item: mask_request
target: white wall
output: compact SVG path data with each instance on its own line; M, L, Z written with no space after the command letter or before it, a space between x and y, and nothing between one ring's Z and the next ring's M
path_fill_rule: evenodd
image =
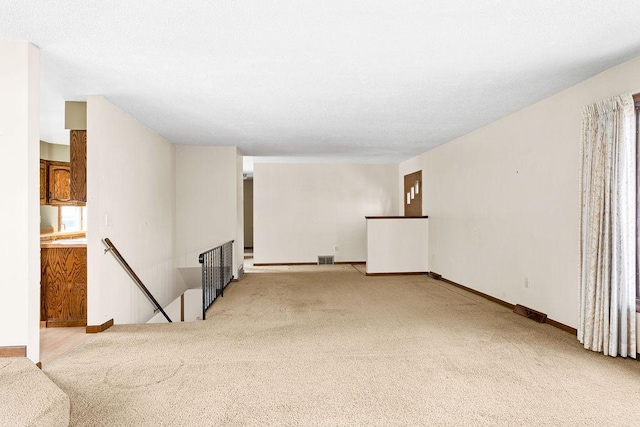
M640 92L640 58L609 70L560 93L464 136L400 164L398 187L402 184L402 175L423 169L423 213L429 216L429 268L449 279L511 303L519 303L546 313L553 319L573 327L577 327L578 289L579 174L581 119L581 108L602 99L629 91ZM529 288L524 288L525 278L529 279ZM403 205L401 196L397 205Z
M254 168L254 262L259 263L278 263L317 262L318 255L335 255L335 262L364 261L366 257L366 227L365 216L397 215L397 165L347 164L277 164L255 163Z
M176 146L176 227L177 231L176 250L176 265L182 273L189 287L199 286L200 275L195 269L200 268L198 257L200 253L234 239L234 276L237 276L237 269L243 264L242 191L242 156L236 147L186 146ZM198 282L192 284L192 278Z
M178 296L177 298L167 305L163 306L163 310L172 321L172 322L176 323L180 322L181 316L181 296ZM159 310L153 317L146 322L150 324L153 323L168 323L168 322L162 313Z
M153 316L153 306L140 291L111 254L103 254L103 238L110 238L130 265L162 306L167 305L184 291L185 287L174 267L175 229L175 146L100 96L88 96L87 101L87 126L88 260L88 324L98 325L113 317L116 324L145 322Z
M240 277L237 273L240 268L244 269L244 191L243 168L243 157L239 149L236 149L236 169L235 174L236 202L235 206L236 212L236 236L234 246L234 269L233 269L235 278Z
M202 288L198 289L187 289L184 293L184 322L190 322L196 321L202 319ZM169 318L175 323L180 322L181 316L181 296L180 296L164 308L163 309ZM162 313L158 312L155 316L150 319L147 323L168 323L168 322Z
M44 141L40 141L40 159L55 161L68 162L70 161L70 145L48 143Z
M58 231L58 206L40 205L40 228L47 227L53 227L53 231L56 232Z
M202 288L198 289L189 289L184 293L185 298L184 305L184 316L185 322L190 322L198 320L202 320L203 311L202 310L202 303L203 299L202 292Z
M0 248L0 269L2 273L2 284L0 288L0 346L27 346L27 358L35 362L39 361L40 272L39 231L39 86L40 72L39 51L35 46L23 41L0 41L0 139L5 161L0 171L0 190L5 201L11 201L11 219L6 218Z

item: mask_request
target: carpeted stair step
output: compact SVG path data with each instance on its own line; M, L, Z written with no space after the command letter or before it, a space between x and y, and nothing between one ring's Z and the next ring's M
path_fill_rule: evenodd
M70 406L69 397L56 385L36 366L26 358L0 358L0 426L69 426Z

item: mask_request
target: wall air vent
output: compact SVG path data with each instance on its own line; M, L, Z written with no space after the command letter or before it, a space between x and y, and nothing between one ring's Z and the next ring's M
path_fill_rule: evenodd
M543 313L527 307L517 304L514 308L513 312L519 315L526 317L539 323L546 323L547 314Z
M334 256L330 255L332 256L318 256L318 265L333 265L334 263Z

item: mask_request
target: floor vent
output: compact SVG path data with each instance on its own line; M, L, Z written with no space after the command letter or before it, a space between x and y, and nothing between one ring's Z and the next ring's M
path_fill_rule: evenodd
M547 315L527 307L517 304L514 308L513 312L522 316L526 317L539 323L546 323Z
M333 265L334 263L334 256L318 256L318 265Z

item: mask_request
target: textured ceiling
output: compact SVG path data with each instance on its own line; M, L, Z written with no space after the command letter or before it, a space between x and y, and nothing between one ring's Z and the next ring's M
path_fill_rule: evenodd
M63 130L63 100L83 100L89 94L104 94L109 100L177 144L236 145L248 156L311 158L339 161L394 162L407 159L531 104L610 67L640 55L640 1L502 1L498 0L396 1L313 0L261 1L95 0L42 2L2 0L0 4L0 39L26 39L40 47L42 70L42 139L62 144L68 138Z

